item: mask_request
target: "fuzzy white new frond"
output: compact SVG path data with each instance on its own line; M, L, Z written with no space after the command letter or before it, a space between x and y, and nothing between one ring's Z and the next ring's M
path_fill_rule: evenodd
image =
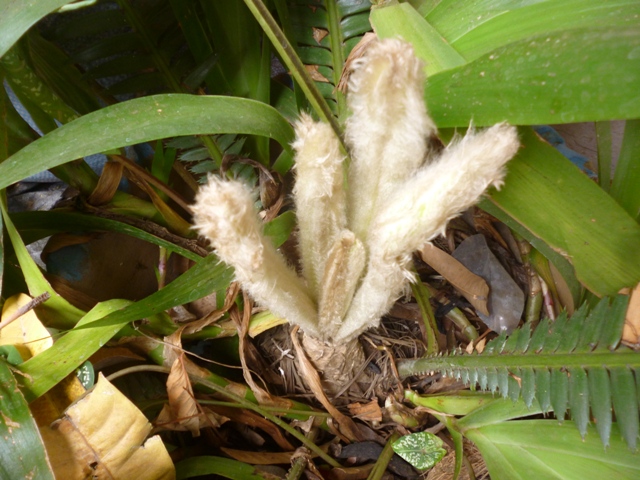
M320 293L318 302L319 312L319 327L325 339L331 339L338 333L352 300L355 291L366 264L366 253L363 245L351 231L344 229L336 240L328 255L320 288Z
M380 206L386 202L388 196L423 163L427 154L427 140L437 129L427 114L423 97L424 83L423 64L415 55L410 44L394 39L386 39L372 44L363 58L355 62L349 86L348 104L353 113L346 123L345 138L350 148L351 162L348 178L349 191L348 200L348 215L349 227L361 240L365 237L370 224Z
M477 133L471 130L460 140L455 140L443 151L438 159L423 167L390 197L384 207L378 213L370 231L369 243L375 246L376 254L393 259L409 255L435 236L444 232L448 221L476 203L489 186L501 187L504 176L504 166L517 152L519 144L516 128L503 123Z
M501 186L504 175L504 166L517 152L519 145L516 128L504 124L500 124L478 133L471 131L461 140L452 142L437 160L421 168L416 175L398 188L374 219L367 240L370 256L367 272L354 298L343 325L336 337L344 341L358 335L371 326L377 325L380 317L389 310L411 277L407 269L412 253L445 229L448 221L476 203L489 186Z
M261 223L256 214L252 194L245 186L238 182L221 180L211 175L207 185L201 187L193 207L195 227L199 233L209 239L221 260L234 267L236 278L259 304L270 309L274 314L298 325L309 334L318 336L317 323L317 309L302 281L275 249L269 240L263 236Z
M299 247L303 273L308 283L309 289L316 298L320 295L319 291L328 254L341 231L346 225L346 211L343 174L343 164L344 156L340 152L340 143L328 124L316 122L307 114L302 114L295 126L296 140L292 145L296 153L296 183L293 191L299 230Z

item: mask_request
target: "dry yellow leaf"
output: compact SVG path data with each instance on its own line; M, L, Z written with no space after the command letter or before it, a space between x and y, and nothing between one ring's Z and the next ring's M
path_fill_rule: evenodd
M48 331L41 322L33 310L29 310L19 315L32 302L32 298L24 294L18 294L7 299L3 308L2 322L17 316L18 317L0 330L0 345L11 345L15 346L25 361L53 345L53 339ZM38 426L48 425L62 414L66 408L86 391L74 373L64 379L48 392L31 403L30 408Z
M33 310L29 310L4 327L0 331L0 345L12 345L16 347L25 361L52 346L54 344L50 334L38 318L36 314ZM15 316L17 312L31 302L32 298L27 295L21 293L8 298L3 307L2 316L3 321L8 318Z
M93 478L103 479L170 480L175 479L175 468L160 438L155 436L144 441L151 430L151 425L134 404L100 374L96 385L81 398L67 409L63 417L41 431L57 479L66 480Z

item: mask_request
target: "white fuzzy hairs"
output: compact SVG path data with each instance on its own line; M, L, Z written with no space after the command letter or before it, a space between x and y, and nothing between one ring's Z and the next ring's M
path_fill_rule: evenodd
M348 104L352 114L347 120L345 135L351 161L346 173L340 143L329 125L314 121L304 113L295 125L296 183L293 191L299 230L299 246L303 278L297 275L263 235L251 192L239 182L221 180L211 175L207 185L201 188L193 208L195 228L211 242L221 260L235 268L236 278L258 303L302 329L307 334L333 344L349 341L371 327L376 327L412 278L408 269L413 252L445 230L448 221L476 203L489 186L501 187L504 176L504 166L517 152L519 145L516 128L503 123L478 132L470 129L462 139L455 139L441 152L430 151L428 139L437 132L423 101L424 69L410 44L394 39L374 41L363 57L355 62L349 85Z

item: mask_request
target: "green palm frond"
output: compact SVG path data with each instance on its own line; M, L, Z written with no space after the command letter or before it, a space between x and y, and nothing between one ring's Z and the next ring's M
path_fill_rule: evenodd
M288 5L293 35L298 45L298 53L314 79L319 89L336 115L340 116L346 112L344 95L336 89L348 54L366 32L370 31L369 12L371 5L369 0L289 0Z
M100 7L87 14L62 17L46 35L54 43L68 45L74 63L82 65L88 78L97 80L110 78L107 89L111 95L166 91L180 92L183 88L180 82L190 71L196 68L195 61L189 50L182 47L186 44L179 23L167 1L153 0L146 2L117 2L119 8Z
M543 411L553 410L558 419L563 420L568 409L580 432L584 437L591 416L603 442L606 446L610 436L613 410L623 436L630 447L635 449L639 430L638 408L640 397L636 377L640 372L640 353L620 344L628 297L619 295L611 303L609 298L602 299L590 313L586 305L581 308L569 319L564 313L553 322L546 318L532 333L528 324L507 337L503 334L488 343L482 353L442 355L398 362L398 369L401 376L419 375L428 372L439 372L447 376L455 377L473 386L479 385L482 390L498 391L504 396L516 400L521 396L529 408L535 398Z

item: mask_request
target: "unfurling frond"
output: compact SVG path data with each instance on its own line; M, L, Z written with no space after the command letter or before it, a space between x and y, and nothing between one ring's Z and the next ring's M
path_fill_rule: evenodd
M519 147L516 129L503 123L477 133L472 129L462 139L453 141L442 153L431 150L429 140L437 131L423 100L424 79L423 66L410 45L398 40L389 39L372 43L362 58L355 61L347 100L353 114L347 121L345 134L351 160L348 169L343 166L345 155L332 128L303 114L295 126L296 182L294 192L299 230L299 248L304 279L299 278L263 236L250 194L242 185L213 179L198 195L194 219L199 231L210 239L221 259L235 268L237 278L259 303L303 329L308 334L333 344L351 341L365 330L376 326L402 292L411 277L408 268L412 253L445 229L448 221L477 202L488 187L502 185L505 164L515 155Z

